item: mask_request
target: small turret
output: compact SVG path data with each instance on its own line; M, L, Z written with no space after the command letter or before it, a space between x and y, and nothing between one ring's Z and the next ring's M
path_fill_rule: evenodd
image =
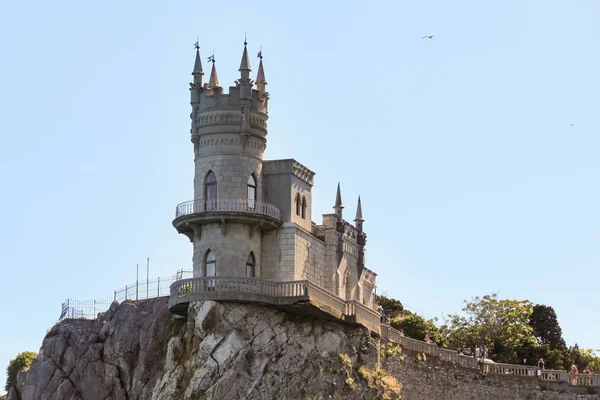
M204 74L202 67L201 60L199 52L199 48L200 48L198 43L197 41L195 45L196 51L196 55L195 59L194 68L192 74L194 78L193 84L198 88L202 88L202 78Z
M264 93L265 91L265 87L267 84L265 77L265 75L263 66L263 62L262 49L258 54L258 58L260 59L258 72L257 75L256 82L257 88L259 92Z
M358 198L358 202L357 207L356 216L354 220L356 228L360 234L363 232L363 224L364 220L362 216L362 209L360 195Z
M208 85L209 88L213 90L221 87L219 84L215 63L214 55L209 59L211 60L213 65L212 66L211 73Z
M340 188L340 184L338 181L335 204L334 206L335 214L339 221L343 220L342 219L342 213L344 206L342 205L341 192Z
M242 72L242 78L244 78L244 71L248 71L248 74L251 70L250 63L247 48L247 43L245 40L244 44L244 48L242 57L239 69L238 71Z

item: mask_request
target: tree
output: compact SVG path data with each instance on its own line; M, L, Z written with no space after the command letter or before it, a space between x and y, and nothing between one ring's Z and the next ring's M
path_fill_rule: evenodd
M18 372L28 369L32 362L37 356L37 353L28 351L26 351L17 355L16 358L10 361L6 371L7 375L5 386L5 390L9 392L11 387L15 386Z
M532 313L533 305L529 300L499 300L496 293L480 297L476 297L470 302L465 301L465 306L462 310L464 315L449 315L449 320L444 332L450 345L462 349L479 347L488 351L497 361L520 363L518 350L524 346L529 345L533 342L532 329L528 322Z
M538 304L533 307L532 313L529 320L529 324L533 330L533 334L539 344L542 345L546 344L549 345L550 349L562 349L567 348L562 337L562 331L558 323L556 314L553 307L544 305Z
M411 313L404 316L401 316L395 319L391 320L390 324L394 329L403 330L404 334L409 337L420 340L424 340L427 334L429 334L431 340L439 345L443 345L443 339L438 328L433 320L426 320L422 317L416 314Z
M403 313L404 309L402 303L398 300L381 295L376 296L376 300L383 309L386 316L390 318L395 318L399 315Z

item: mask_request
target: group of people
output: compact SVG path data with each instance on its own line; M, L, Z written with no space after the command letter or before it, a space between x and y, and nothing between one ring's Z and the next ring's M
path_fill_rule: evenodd
M537 376L541 376L542 372L544 369L544 362L543 358L539 358L538 363ZM579 374L578 367L574 364L573 364L569 372L571 375L575 375ZM572 376L571 379L571 384L576 386L577 382L577 377ZM591 372L587 366L582 372L582 374L591 374Z

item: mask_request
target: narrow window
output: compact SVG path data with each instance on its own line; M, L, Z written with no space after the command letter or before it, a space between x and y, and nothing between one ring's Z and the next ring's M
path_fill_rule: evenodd
M205 278L216 277L216 257L214 252L209 249L206 253L205 257L204 274ZM215 286L215 279L207 279L206 282L208 290L213 290Z
M306 215L307 201L305 196L302 197L302 203L301 216L304 220L306 217Z
M205 210L216 210L217 188L217 182L216 175L211 171L209 171L205 179L205 191L204 195L205 203Z
M299 193L296 196L295 203L296 201L296 215L300 216L301 214L301 197Z
M256 193L256 181L253 175L250 175L247 182L247 189L248 207L252 209L256 208L255 207Z
M251 278L255 277L255 258L253 252L250 252L246 262L246 276Z

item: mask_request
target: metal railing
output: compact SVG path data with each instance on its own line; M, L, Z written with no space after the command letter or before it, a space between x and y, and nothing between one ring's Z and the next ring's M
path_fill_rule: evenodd
M61 312L59 317L59 321L66 319L96 319L98 314L107 310L113 301L122 302L126 300L141 300L154 298L169 295L169 288L171 283L192 275L193 271L181 269L177 271L176 275L168 277L161 277L144 281L140 281L126 286L120 289L114 291L112 296L93 300L80 300L68 299L62 303Z
M111 303L111 299L108 297L94 300L87 300L79 301L81 300L68 299L63 302L59 321L66 319L95 319L98 313L106 310Z
M280 220L280 210L270 203L255 200L243 199L197 199L178 204L176 208L176 218L187 215L199 213L214 212L239 212L265 215Z

